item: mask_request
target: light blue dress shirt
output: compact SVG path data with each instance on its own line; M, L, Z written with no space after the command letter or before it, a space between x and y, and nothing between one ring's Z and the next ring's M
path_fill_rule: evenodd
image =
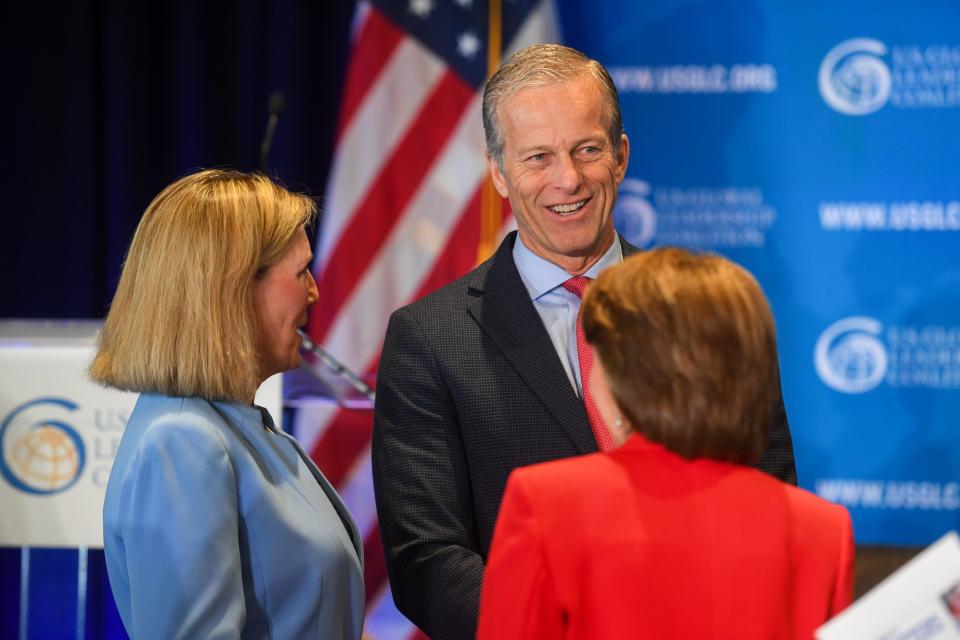
M342 500L294 439L274 427L269 415L255 407L233 403L142 394L128 422L109 479L104 506L104 546L109 579L121 619L132 638L323 638L355 640L361 636L364 607L362 540Z
M563 288L562 284L571 277L564 269L535 254L526 247L518 233L513 250L513 258L523 282L555 348L570 382L578 395L582 397L582 391L576 337L576 322L581 302L580 298ZM619 235L615 234L613 243L603 256L582 275L592 279L597 277L605 268L622 262L623 258Z

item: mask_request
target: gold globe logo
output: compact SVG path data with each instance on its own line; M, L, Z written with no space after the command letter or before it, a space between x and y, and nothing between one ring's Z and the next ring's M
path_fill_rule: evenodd
M39 413L41 407L47 412L54 407L73 412L78 408L74 402L60 398L40 398L17 407L0 424L0 473L10 484L24 492L41 495L57 493L69 488L79 477L84 465L85 451L83 442L76 430L65 422L55 419L43 419L31 421L30 416Z

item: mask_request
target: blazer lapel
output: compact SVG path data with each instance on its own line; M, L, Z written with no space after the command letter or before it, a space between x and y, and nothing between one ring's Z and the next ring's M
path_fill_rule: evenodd
M325 477L310 457L302 448L297 440L287 433L277 430L278 433L292 443L299 455L313 475L339 515L351 539L361 567L364 566L363 542L358 529L352 516L337 492Z
M468 294L467 311L487 333L514 369L572 439L581 453L596 452L597 448L581 399L577 397L539 316L520 277L512 257L512 250L516 232L512 232L502 243L493 257L475 272Z

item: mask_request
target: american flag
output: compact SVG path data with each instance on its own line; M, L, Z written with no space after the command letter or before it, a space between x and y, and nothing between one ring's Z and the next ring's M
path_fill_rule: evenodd
M354 371L374 376L390 312L467 273L514 223L499 200L481 212L486 173L481 115L482 88L490 66L518 49L537 42L557 42L556 20L549 0L457 0L456 0L378 0L358 5L346 85L342 101L333 166L324 203L314 269L321 300L310 316L309 336ZM299 409L293 431L346 501L364 537L367 608L366 634L377 640L414 638L420 631L395 610L388 584L374 503L370 459L372 412L343 409L331 403Z

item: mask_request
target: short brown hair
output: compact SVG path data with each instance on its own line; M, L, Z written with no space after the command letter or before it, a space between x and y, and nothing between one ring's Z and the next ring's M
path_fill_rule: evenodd
M212 169L185 176L165 188L147 207L131 242L115 296L98 340L98 350L90 368L90 377L101 384L126 390L250 402L259 384L256 321L252 295L254 280L276 262L299 230L316 216L316 202L306 196L289 192L261 174Z
M694 253L679 248L661 248L637 254L604 271L588 289L583 305L583 326L586 339L593 345L608 377L614 400L638 432L686 458L703 457L745 464L757 463L763 450L779 396L779 374L774 323L768 303L758 283L745 269L720 256Z
M622 116L617 89L610 75L601 63L588 57L576 49L556 44L538 44L517 51L494 73L485 86L482 103L483 122L488 155L503 169L503 149L504 143L499 122L498 109L505 99L526 88L556 84L576 79L586 74L595 79L603 97L607 122L605 127L614 150L619 148L623 131Z

